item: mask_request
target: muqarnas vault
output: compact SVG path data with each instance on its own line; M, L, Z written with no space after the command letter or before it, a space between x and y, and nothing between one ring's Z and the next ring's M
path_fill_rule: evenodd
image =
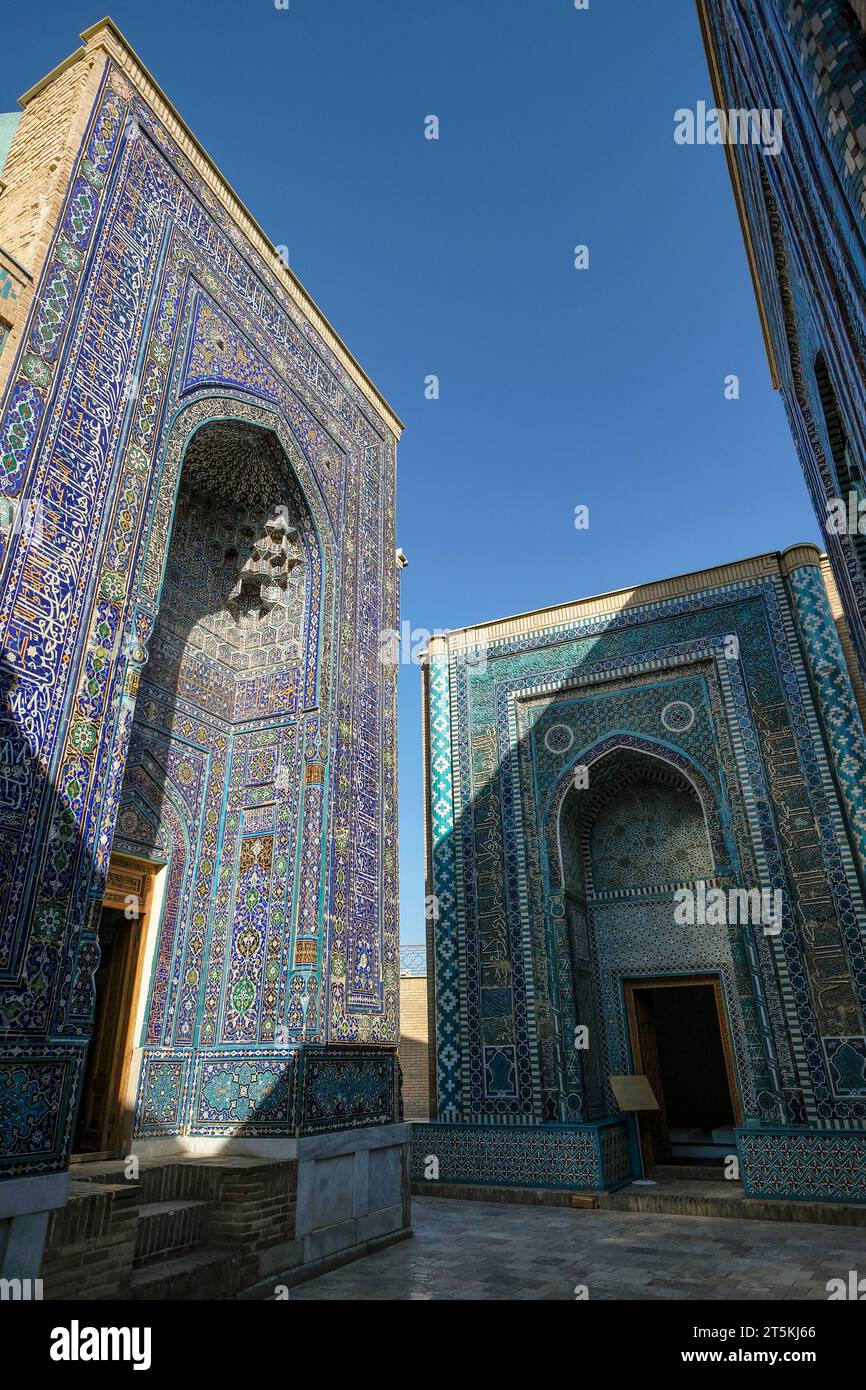
M0 437L5 504L0 601L3 713L0 915L0 1215L9 1223L62 1204L69 1151L123 1151L126 1144L262 1141L397 1121L396 685L379 658L377 633L399 625L394 526L395 458L401 425L108 20L83 35L84 47L22 99L23 113L0 126L6 146L0 213L8 339L2 351Z
M434 638L424 665L432 1114L436 1123L411 1127L415 1178L595 1190L616 1188L636 1176L635 1132L618 1108L610 1077L646 1073L662 1108L642 1125L643 1157L653 1164L737 1156L746 1195L866 1202L866 906L866 761L859 676L852 683L840 643L848 637L826 558L803 544L787 551ZM701 913L709 893L738 910Z

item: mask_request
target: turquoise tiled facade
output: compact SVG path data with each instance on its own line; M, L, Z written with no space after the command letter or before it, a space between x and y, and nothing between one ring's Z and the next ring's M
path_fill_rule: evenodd
M634 1070L624 981L712 977L719 982L729 1034L744 1180L756 1192L772 1186L772 1154L778 1152L791 1187L790 1135L796 1133L801 1197L839 1197L832 1169L839 1148L818 1139L825 1130L845 1135L846 1200L866 1200L866 906L864 902L866 761L863 731L823 584L818 551L807 546L709 574L659 588L665 595L582 617L580 606L434 640L425 675L428 746L427 800L431 897L436 907L428 938L436 1064L435 1129L417 1127L415 1176L432 1153L443 1181L471 1181L470 1154L483 1151L491 1182L540 1182L526 1155L560 1153L563 1130L572 1129L596 1153L591 1134L616 1134L623 1154L629 1137L607 1078ZM781 895L778 934L749 922L678 924L672 912L678 888L698 883ZM585 1186L615 1186L624 1180L622 1164L599 1165ZM546 1185L578 1186L552 1156ZM573 1045L582 1024L594 1040L587 1049Z
M730 147L731 167L750 252L775 380L783 394L792 431L862 670L866 670L866 506L859 529L828 528L828 500L854 498L854 513L866 497L866 111L866 12L856 0L698 0L718 107L782 112L782 152L772 156L757 145L740 144Z

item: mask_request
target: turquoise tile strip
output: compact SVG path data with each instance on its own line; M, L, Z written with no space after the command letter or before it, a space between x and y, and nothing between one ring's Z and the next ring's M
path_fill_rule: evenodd
M802 566L791 573L790 580L811 672L817 692L835 766L847 808L862 871L866 872L866 737L820 571L815 566Z

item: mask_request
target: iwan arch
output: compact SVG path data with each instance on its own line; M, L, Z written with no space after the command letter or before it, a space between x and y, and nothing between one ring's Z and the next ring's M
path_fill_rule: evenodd
M66 1201L70 1153L137 1154L153 1160L202 1151L284 1164L286 1216L277 1253L263 1249L241 1281L324 1257L316 1225L343 1226L327 1254L405 1232L408 1221L397 1076L396 709L393 675L379 659L379 632L400 625L393 499L399 422L187 130L109 20L84 34L84 46L27 95L2 170L0 244L15 287L9 335L0 355L0 451L7 508L0 590L4 743L0 952L0 1253L23 1274L37 1262L48 1214ZM332 1220L317 1207L317 1164L334 1162L346 1201Z
M851 645L827 562L812 545L435 637L424 669L429 897L436 905L428 929L432 1124L412 1126L415 1180L605 1191L622 1186L638 1173L637 1129L621 1110L610 1077L647 1076L661 1108L639 1122L646 1165L717 1162L735 1155L748 1197L866 1201L866 749L863 686L843 655ZM781 920L677 911L685 892L700 904L717 888L727 901L781 904Z

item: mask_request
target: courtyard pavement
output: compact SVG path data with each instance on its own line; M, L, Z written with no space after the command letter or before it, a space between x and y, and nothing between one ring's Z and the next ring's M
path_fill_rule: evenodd
M827 1300L827 1280L848 1277L851 1270L866 1276L866 1229L838 1226L523 1206L427 1197L412 1199L414 1237L291 1290L291 1300L575 1300L577 1286L585 1286L590 1300L648 1299L673 1300Z

